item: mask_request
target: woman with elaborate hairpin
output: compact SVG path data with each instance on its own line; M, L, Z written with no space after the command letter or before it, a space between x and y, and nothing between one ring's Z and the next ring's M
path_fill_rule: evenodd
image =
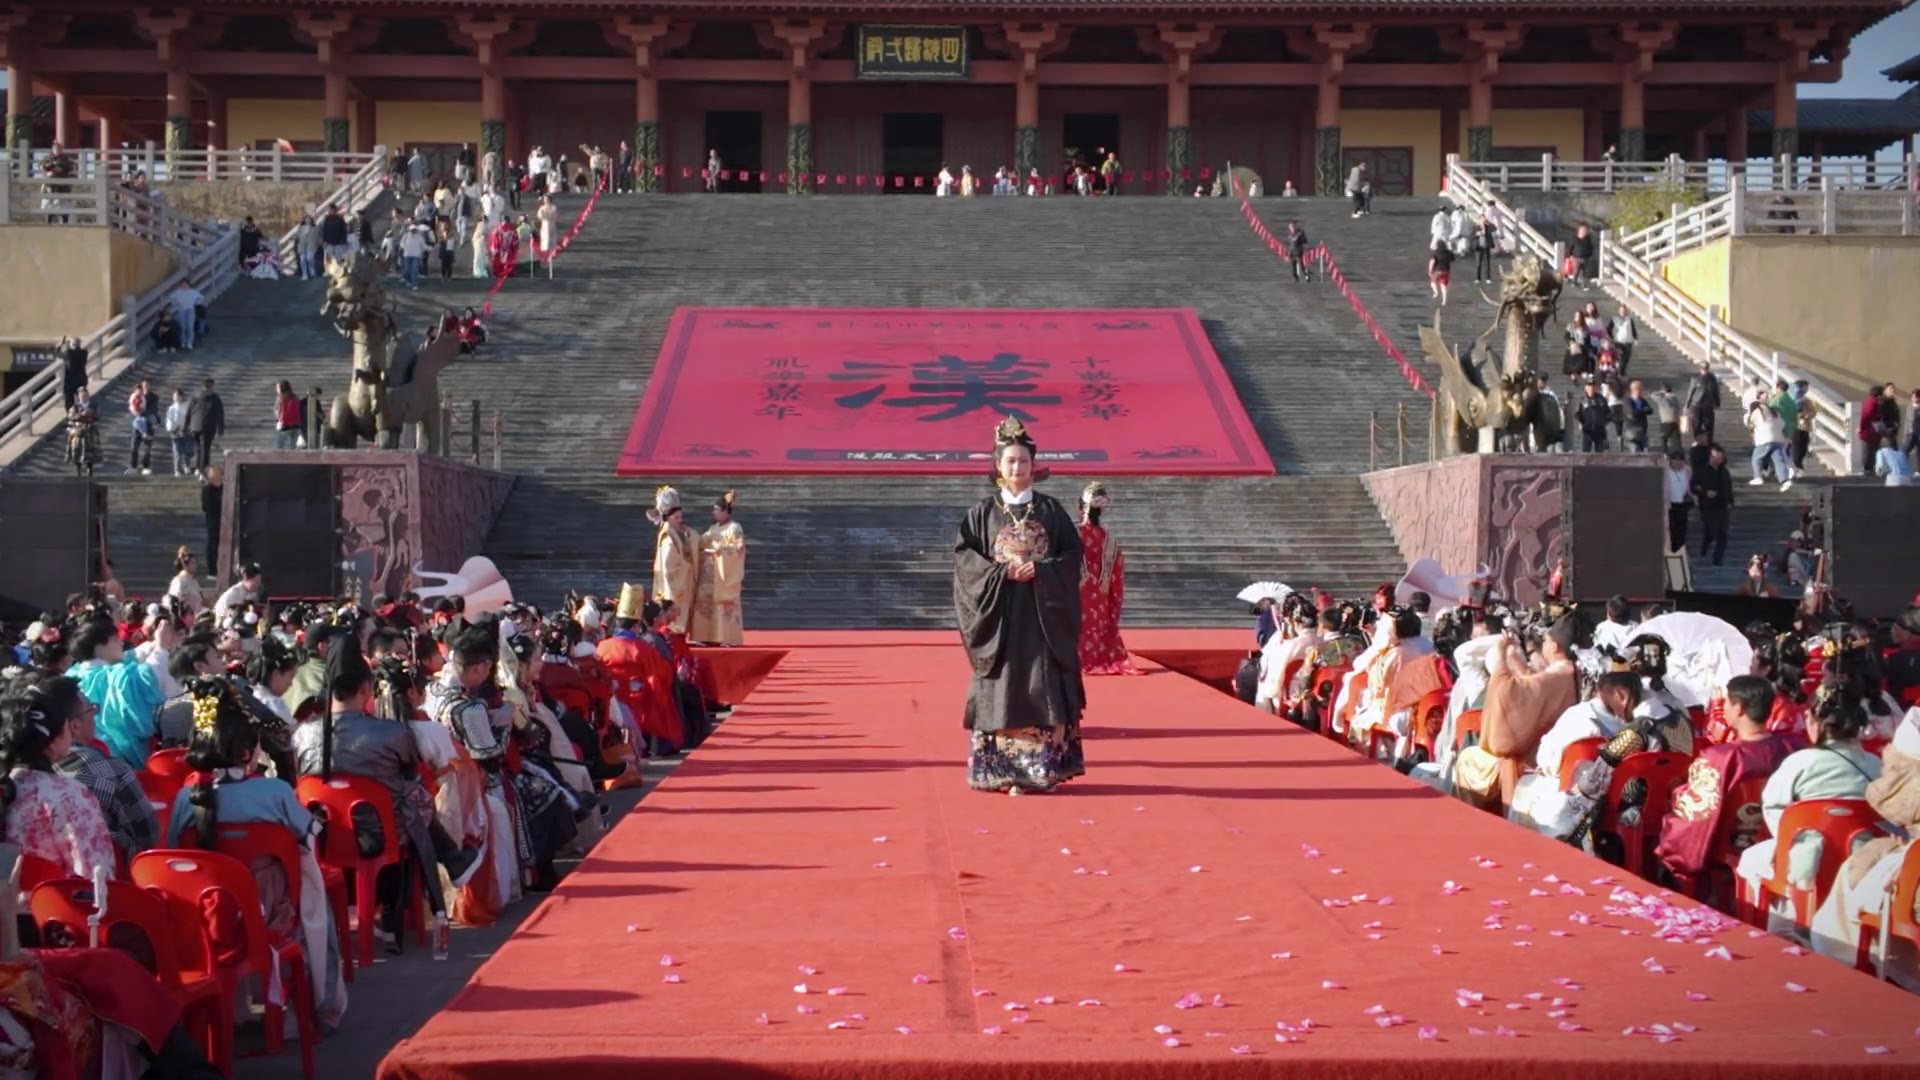
M649 520L659 527L654 558L653 594L659 602L673 601L675 614L670 628L673 633L683 635L687 633L695 603L700 567L700 539L685 522L681 495L669 485L657 489L654 509L647 514Z
M1083 560L1080 579L1082 618L1079 652L1082 673L1088 675L1139 674L1121 639L1119 625L1124 596L1124 560L1118 544L1101 523L1102 514L1110 504L1110 496L1104 484L1094 480L1082 492L1079 532Z
M973 789L1006 792L1044 791L1085 772L1078 725L1086 702L1080 671L1081 547L1079 534L1060 502L1032 488L1043 472L1034 468L1036 445L1019 420L1010 417L996 428L994 453L995 493L977 502L963 519L955 546L954 600L959 629L974 670L963 722L972 735L968 782Z
M726 491L713 505L714 524L704 533L700 570L693 607L691 639L701 643L734 646L744 643L743 622L740 600L743 587L746 547L744 532L733 518L736 499L734 491Z

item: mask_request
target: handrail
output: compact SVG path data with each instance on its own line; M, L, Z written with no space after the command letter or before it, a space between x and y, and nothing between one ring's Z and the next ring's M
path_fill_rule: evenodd
M0 158L0 225L28 223L98 226L107 222L111 215L111 190L103 178L53 178L41 176L15 178L6 158Z
M345 214L356 213L372 203L385 189L388 179L386 167L386 146L380 145L364 164L321 202L319 206L338 205ZM290 267L297 264L297 235L299 226L297 222L278 239L275 250L283 266ZM309 207L310 212L319 207Z
M285 152L277 146L260 151L251 148L178 150L170 152L150 141L139 147L123 147L104 150L72 149L66 151L75 168L75 176L85 179L103 178L112 184L139 171L153 183L200 181L335 182L363 169L369 161L384 159L384 147L377 147L373 153L331 152ZM27 168L27 175L37 175L51 152L50 148L27 149L14 166Z
M1537 161L1506 162L1462 161L1461 168L1491 192L1528 191L1580 193L1611 193L1644 184L1663 183L1724 192L1741 182L1750 190L1793 190L1828 180L1838 189L1920 189L1920 166L1911 154L1898 161L1808 161L1785 157L1756 159L1743 162L1688 162L1675 155L1658 162L1566 161L1546 153Z
M175 271L144 294L125 303L121 311L81 341L88 352L89 389L100 389L131 365L172 292L183 282L190 283L211 301L237 281L239 232L230 229L217 233L210 244L184 257ZM62 364L50 364L0 402L0 467L10 466L30 451L40 435L39 420L51 412L57 429L61 408Z
M1736 178L1729 193L1693 207L1674 206L1669 217L1646 228L1620 236L1614 241L1653 265L1722 237L1759 234L1862 235L1920 235L1915 195L1905 190L1845 189L1823 177L1818 189L1807 191L1774 191L1758 199L1750 198L1745 183Z
M1332 254L1323 242L1308 251L1319 263L1327 280L1335 284L1354 312L1389 358L1395 362L1412 389L1432 399L1434 392L1377 323L1357 294L1353 292ZM1257 212L1236 178L1231 181L1233 190L1240 200L1241 210L1250 228L1278 258L1286 258L1280 242Z
M1705 307L1655 273L1650 264L1602 233L1599 239L1600 281L1610 294L1626 305L1685 355L1729 371L1747 385L1806 379L1817 412L1810 446L1822 461L1841 476L1851 472L1853 405L1820 380L1782 365L1778 351L1763 350L1718 317L1716 308ZM1473 211L1505 206L1456 161L1450 157L1446 193L1449 198ZM1518 243L1528 251L1559 250L1510 209L1506 217L1515 223Z

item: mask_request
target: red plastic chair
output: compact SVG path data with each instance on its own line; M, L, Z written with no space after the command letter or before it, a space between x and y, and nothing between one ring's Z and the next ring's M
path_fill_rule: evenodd
M1819 906L1856 841L1878 832L1879 818L1865 799L1804 799L1785 808L1775 839L1774 863L1770 877L1761 881L1754 893L1744 899L1743 917L1755 926L1765 927L1773 898L1780 897L1788 900L1797 928L1808 930L1813 911ZM1789 858L1795 839L1804 832L1817 832L1823 841L1812 889L1800 889L1788 879Z
M214 972L221 987L221 1007L231 1015L240 978L248 974L271 978L276 952L284 970L283 985L291 983L304 1077L312 1080L315 1025L312 985L307 973L307 960L299 937L277 943L271 948L259 893L250 869L229 855L201 850L155 849L136 855L129 869L135 883L167 895L177 935L185 936L190 931L199 937L205 955L214 955L202 913L220 893L228 894L242 921L246 958L241 964L220 965ZM282 1007L267 1003L264 1018L269 1048L281 1045L284 1025ZM288 878L289 900L298 911L300 879L297 871Z
M1427 761L1437 760L1436 744L1439 733L1444 725L1445 715L1450 702L1451 686L1431 691L1423 696L1413 711L1412 730L1413 745L1425 751ZM1447 671L1446 666L1442 664L1441 671Z
M147 798L158 823L158 834L163 837L169 833L171 812L183 785L178 779L147 771L136 771L135 775Z
M1737 906L1738 882L1736 869L1743 850L1769 835L1761 807L1764 788L1769 776L1748 776L1727 790L1702 871L1698 876L1669 871L1679 891L1723 910Z
M1366 696L1368 685L1368 672L1364 671L1355 672L1347 684L1344 702L1332 716L1332 722L1325 727L1330 737L1351 746L1351 721ZM1328 699L1330 709L1339 699L1339 681L1334 681L1333 692Z
M1299 670L1305 662L1304 656L1289 662L1283 669L1282 675L1278 685L1278 692L1276 700L1283 712L1292 702L1288 692Z
M1310 699L1315 703L1320 733L1330 738L1336 737L1332 731L1332 705L1342 680L1350 668L1343 665L1317 668L1311 677L1303 702Z
M1890 897L1886 917L1891 922L1886 931L1888 939L1905 940L1920 949L1920 922L1915 919L1915 905L1920 896L1920 841L1909 844ZM1879 967L1873 966L1871 954L1872 946L1881 933L1882 915L1864 910L1860 915L1861 926L1856 963L1857 969L1884 978L1884 956Z
M233 1052L232 1013L221 1011L220 981L209 973L205 956L196 953L190 956L196 967L186 968L179 947L179 937L165 897L133 885L109 881L107 888L107 911L102 920L102 943L108 943L116 927L125 925L136 929L149 945L155 976L181 1003L184 1019L191 1024L197 1018L202 1034L202 1049L222 1071L231 1075ZM96 909L92 882L67 876L43 883L33 889L29 902L32 919L47 940L55 940L59 929L82 948L90 943L88 921Z
M324 809L327 822L318 856L321 863L351 876L357 916L356 934L360 966L367 967L373 963L373 930L376 907L375 884L380 869L402 864L406 852L395 819L390 793L376 781L363 777L339 775L328 781L312 776L301 778L296 788L297 798L307 807ZM372 806L377 813L385 846L376 856L362 857L353 825L352 809L361 804ZM419 943L425 945L424 921L417 921L418 872L409 875L410 887L406 905L410 922L416 922Z
M70 870L51 860L24 852L19 855L20 880L19 885L20 891L24 893L30 892L42 884L71 876Z
M216 839L212 849L231 856L250 868L259 857L271 857L277 860L290 881L296 882L292 897L297 906L301 873L301 862L297 840L285 826L268 823L218 823L216 827ZM341 947L344 977L349 983L354 980L354 959L345 945L350 939L346 876L335 868L322 866L322 875ZM181 844L186 847L202 847L197 831L190 826L182 830ZM268 1050L278 1054L277 1036L270 1034Z
M1455 720L1454 751L1457 753L1470 745L1478 745L1482 734L1483 712L1479 709L1464 710ZM1472 743L1468 742L1468 736L1472 737Z
M175 779L179 786L184 786L193 771L186 763L186 750L181 748L159 750L149 755L142 771Z
M1692 756L1671 752L1642 752L1628 755L1614 768L1604 806L1593 830L1596 834L1613 834L1621 839L1623 867L1645 877L1652 877L1653 850L1661 824L1670 806L1673 790L1685 782ZM1627 783L1636 778L1646 781L1647 792L1637 823L1629 827L1619 821L1620 800Z
M1559 790L1564 792L1571 791L1577 766L1597 759L1608 740L1598 737L1590 737L1573 741L1564 750L1559 763L1558 782Z

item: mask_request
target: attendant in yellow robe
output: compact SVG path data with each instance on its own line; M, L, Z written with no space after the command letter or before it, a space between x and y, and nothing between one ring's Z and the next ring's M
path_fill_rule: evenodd
M657 490L654 510L648 513L649 520L659 526L653 566L653 592L656 602L674 602L671 631L683 635L687 632L695 604L700 567L700 538L685 524L681 495L669 485Z
M735 646L743 643L743 617L740 599L743 586L746 552L745 532L733 518L736 494L729 490L717 500L713 507L714 524L704 533L699 577L693 611L691 639L699 643Z

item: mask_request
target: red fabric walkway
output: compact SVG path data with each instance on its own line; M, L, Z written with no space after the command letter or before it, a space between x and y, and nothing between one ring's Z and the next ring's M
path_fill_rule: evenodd
M1607 913L1607 878L1641 889L1630 875L1450 801L1314 736L1281 726L1177 673L1089 680L1088 775L1058 794L1013 798L969 792L958 720L967 669L952 635L755 634L755 644L791 649L720 732L661 785L534 914L449 1006L384 1060L382 1078L628 1077L647 1065L670 1077L942 1078L977 1077L1484 1077L1525 1065L1557 1078L1913 1075L1920 1058L1915 999L1815 955L1786 955L1781 941L1736 929L1715 942L1663 943L1643 920ZM1175 644L1168 635L1138 634L1135 648ZM1277 1044L1275 1023L1314 1028ZM1660 1024L1675 1038L1621 1033Z

